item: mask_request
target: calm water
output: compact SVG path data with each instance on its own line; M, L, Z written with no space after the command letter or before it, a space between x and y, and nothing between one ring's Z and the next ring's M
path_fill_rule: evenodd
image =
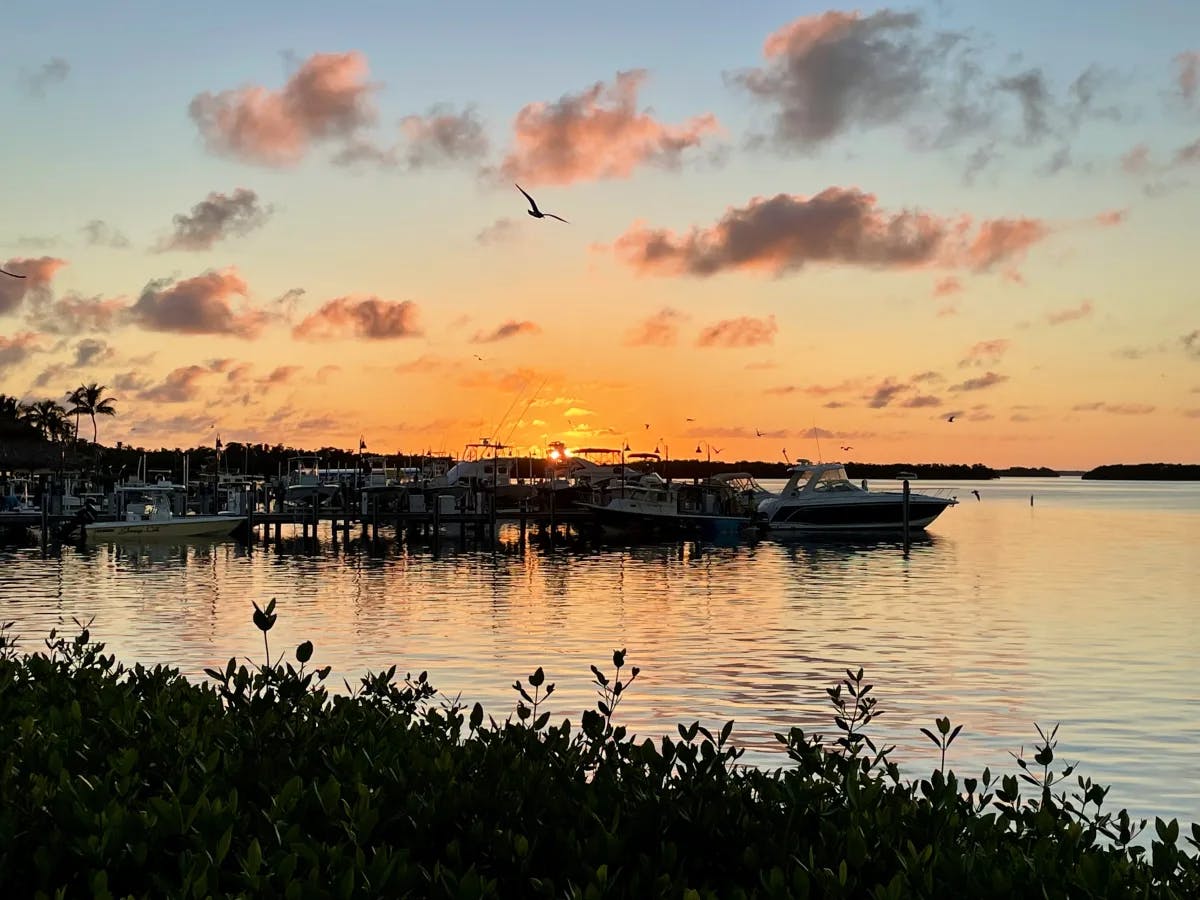
M1008 752L1032 746L1035 723L1061 723L1059 757L1080 763L1080 772L1114 786L1109 801L1137 814L1200 821L1200 603L1200 484L1096 483L1064 478L952 484L963 502L943 515L906 559L896 544L764 540L719 546L692 543L483 550L445 539L437 556L424 547L352 545L308 554L293 540L268 549L231 544L64 549L60 558L42 559L37 550L0 548L0 617L16 620L28 650L51 629L95 616L94 632L123 660L171 664L192 675L233 655L262 659L262 639L250 620L250 601L278 597L280 620L270 637L276 650L314 639L314 662L333 665L335 683L396 663L401 671L426 669L442 692L482 703L498 719L513 709L512 681L542 664L558 687L551 710L574 721L592 702L588 663L611 669L611 648L624 646L642 673L617 717L642 736L673 732L676 722L736 720L734 734L755 764L783 764L771 734L790 726L833 731L823 692L848 667L865 667L885 710L875 735L894 744L907 775L927 774L937 755L917 729L943 714L965 727L949 758L959 774L1017 769Z

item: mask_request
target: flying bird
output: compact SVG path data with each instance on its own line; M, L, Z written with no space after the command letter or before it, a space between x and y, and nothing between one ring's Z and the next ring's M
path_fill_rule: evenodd
M977 489L973 489L972 488L971 493L976 497L977 501L981 500L980 494L978 490Z
M695 419L691 417L688 417L684 420L687 422L693 422L696 420Z
M713 447L712 449L713 453L717 454L718 455L722 452L722 448Z
M949 415L947 419L948 424L949 423L953 423L955 420L955 415Z
M484 357L483 357L478 354L473 354L473 355L475 359L480 361L484 361Z
M760 437L764 436L764 433L760 430L756 428L756 436Z
M565 219L557 215L549 213L544 213L538 208L536 203L533 198L518 185L515 185L528 201L531 207L526 213L535 218L553 218L564 223L570 224Z
M845 451L849 451L855 449L851 446L841 446L841 450Z
M0 267L0 272L11 277L22 279L27 277L23 274L19 274L10 272L1 268Z

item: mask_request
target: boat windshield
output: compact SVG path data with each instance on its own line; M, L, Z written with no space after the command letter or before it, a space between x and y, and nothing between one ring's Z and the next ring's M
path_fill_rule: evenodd
M811 487L814 492L837 492L862 490L848 480L845 469L840 466L823 471Z

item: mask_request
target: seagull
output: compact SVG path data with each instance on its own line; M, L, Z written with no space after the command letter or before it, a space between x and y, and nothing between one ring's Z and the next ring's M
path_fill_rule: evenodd
M764 433L760 430L756 428L756 436L760 437L764 436Z
M722 452L722 448L718 448L714 447L712 449L713 453L717 454L718 455Z
M6 270L0 268L0 272L11 277L22 279L26 278L26 275L22 274L13 273Z
M976 497L977 501L981 500L980 494L978 490L977 489L973 489L972 488L971 493Z
M949 415L947 419L948 424L949 423L953 423L955 420L955 415Z
M518 185L515 185L522 194L526 197L531 207L526 213L535 218L553 218L564 223L570 224L566 220L561 217L554 214L540 212L534 199Z
M855 449L851 446L841 446L841 450L845 451L849 451Z
M484 361L484 358L478 354L473 354L473 355L475 359L480 361Z
M693 422L696 420L695 419L691 417L688 417L684 420L687 422Z

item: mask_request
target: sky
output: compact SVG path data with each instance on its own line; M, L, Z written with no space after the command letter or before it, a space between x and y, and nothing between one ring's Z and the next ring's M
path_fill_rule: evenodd
M550 441L725 460L839 459L1085 468L1112 462L1200 462L1200 5L1191 0L1130 2L944 2L888 7L690 1L686 3L221 3L170 11L160 3L14 3L7 6L0 66L0 162L4 199L0 266L26 279L0 278L0 394L59 399L82 382L106 384L119 414L101 423L100 441L152 447L251 442L454 454L481 438L540 453ZM529 215L517 183L564 222Z

